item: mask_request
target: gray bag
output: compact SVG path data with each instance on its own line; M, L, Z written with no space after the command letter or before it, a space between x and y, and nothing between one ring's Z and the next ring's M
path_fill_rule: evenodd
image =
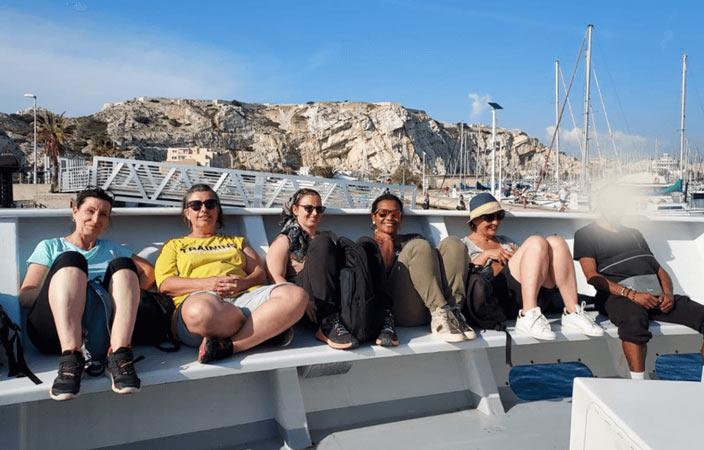
M623 280L618 283L620 285L638 292L646 292L654 296L658 296L662 294L662 290L658 276L654 274L649 274L645 275L639 275L630 277Z

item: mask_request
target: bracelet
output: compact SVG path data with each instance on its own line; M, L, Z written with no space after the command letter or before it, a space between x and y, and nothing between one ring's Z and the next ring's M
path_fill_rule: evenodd
M619 296L624 296L624 294L627 288L625 287L626 286L622 287L621 292L620 290Z

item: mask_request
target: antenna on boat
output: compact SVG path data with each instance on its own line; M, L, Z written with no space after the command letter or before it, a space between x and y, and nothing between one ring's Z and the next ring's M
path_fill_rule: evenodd
M555 59L555 125L556 129L555 144L555 178L558 191L560 188L559 156L560 148L559 132L560 116L560 102L559 83L560 63L559 59Z
M582 156L582 173L580 185L581 191L584 192L588 179L588 150L589 140L588 142L589 124L590 96L591 62L592 38L593 25L589 24L587 28L587 40L586 63L586 77L585 86L584 109L584 134L583 132L584 150Z
M682 72L681 95L680 138L680 178L684 178L684 174L685 166L684 162L685 136L685 121L686 99L686 82L687 60L687 55L683 50L682 57Z

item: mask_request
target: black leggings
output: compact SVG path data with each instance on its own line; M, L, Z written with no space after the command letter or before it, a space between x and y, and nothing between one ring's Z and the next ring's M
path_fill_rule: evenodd
M52 265L41 289L29 313L27 320L27 332L30 339L37 349L42 353L61 354L61 347L52 311L49 302L49 287L54 274L59 270L66 267L76 267L88 275L88 262L81 253L74 251L69 251L61 254L56 258ZM107 291L111 279L114 273L123 269L131 270L138 274L137 268L131 258L121 257L113 260L109 263L102 281L103 286Z
M306 291L315 302L317 311L316 313L317 323L320 324L322 319L340 310L339 272L340 266L337 245L331 234L322 233L311 240L307 250L304 267L292 281ZM307 316L304 316L303 322L307 324Z
M620 339L629 342L637 344L646 344L652 336L649 330L649 324L651 320L655 320L684 325L704 334L704 305L698 303L685 296L675 295L673 308L669 313L664 313L657 309L648 310L643 307L624 297L611 295L599 309L607 314L609 320L617 326Z

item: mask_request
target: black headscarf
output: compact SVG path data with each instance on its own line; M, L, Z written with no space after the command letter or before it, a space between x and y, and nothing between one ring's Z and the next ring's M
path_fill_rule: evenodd
M304 261L311 238L307 232L302 229L292 211L292 207L305 195L314 195L320 198L320 194L313 189L303 188L295 192L283 205L282 218L280 225L282 228L279 234L287 236L289 240L289 252L296 261L300 262Z

